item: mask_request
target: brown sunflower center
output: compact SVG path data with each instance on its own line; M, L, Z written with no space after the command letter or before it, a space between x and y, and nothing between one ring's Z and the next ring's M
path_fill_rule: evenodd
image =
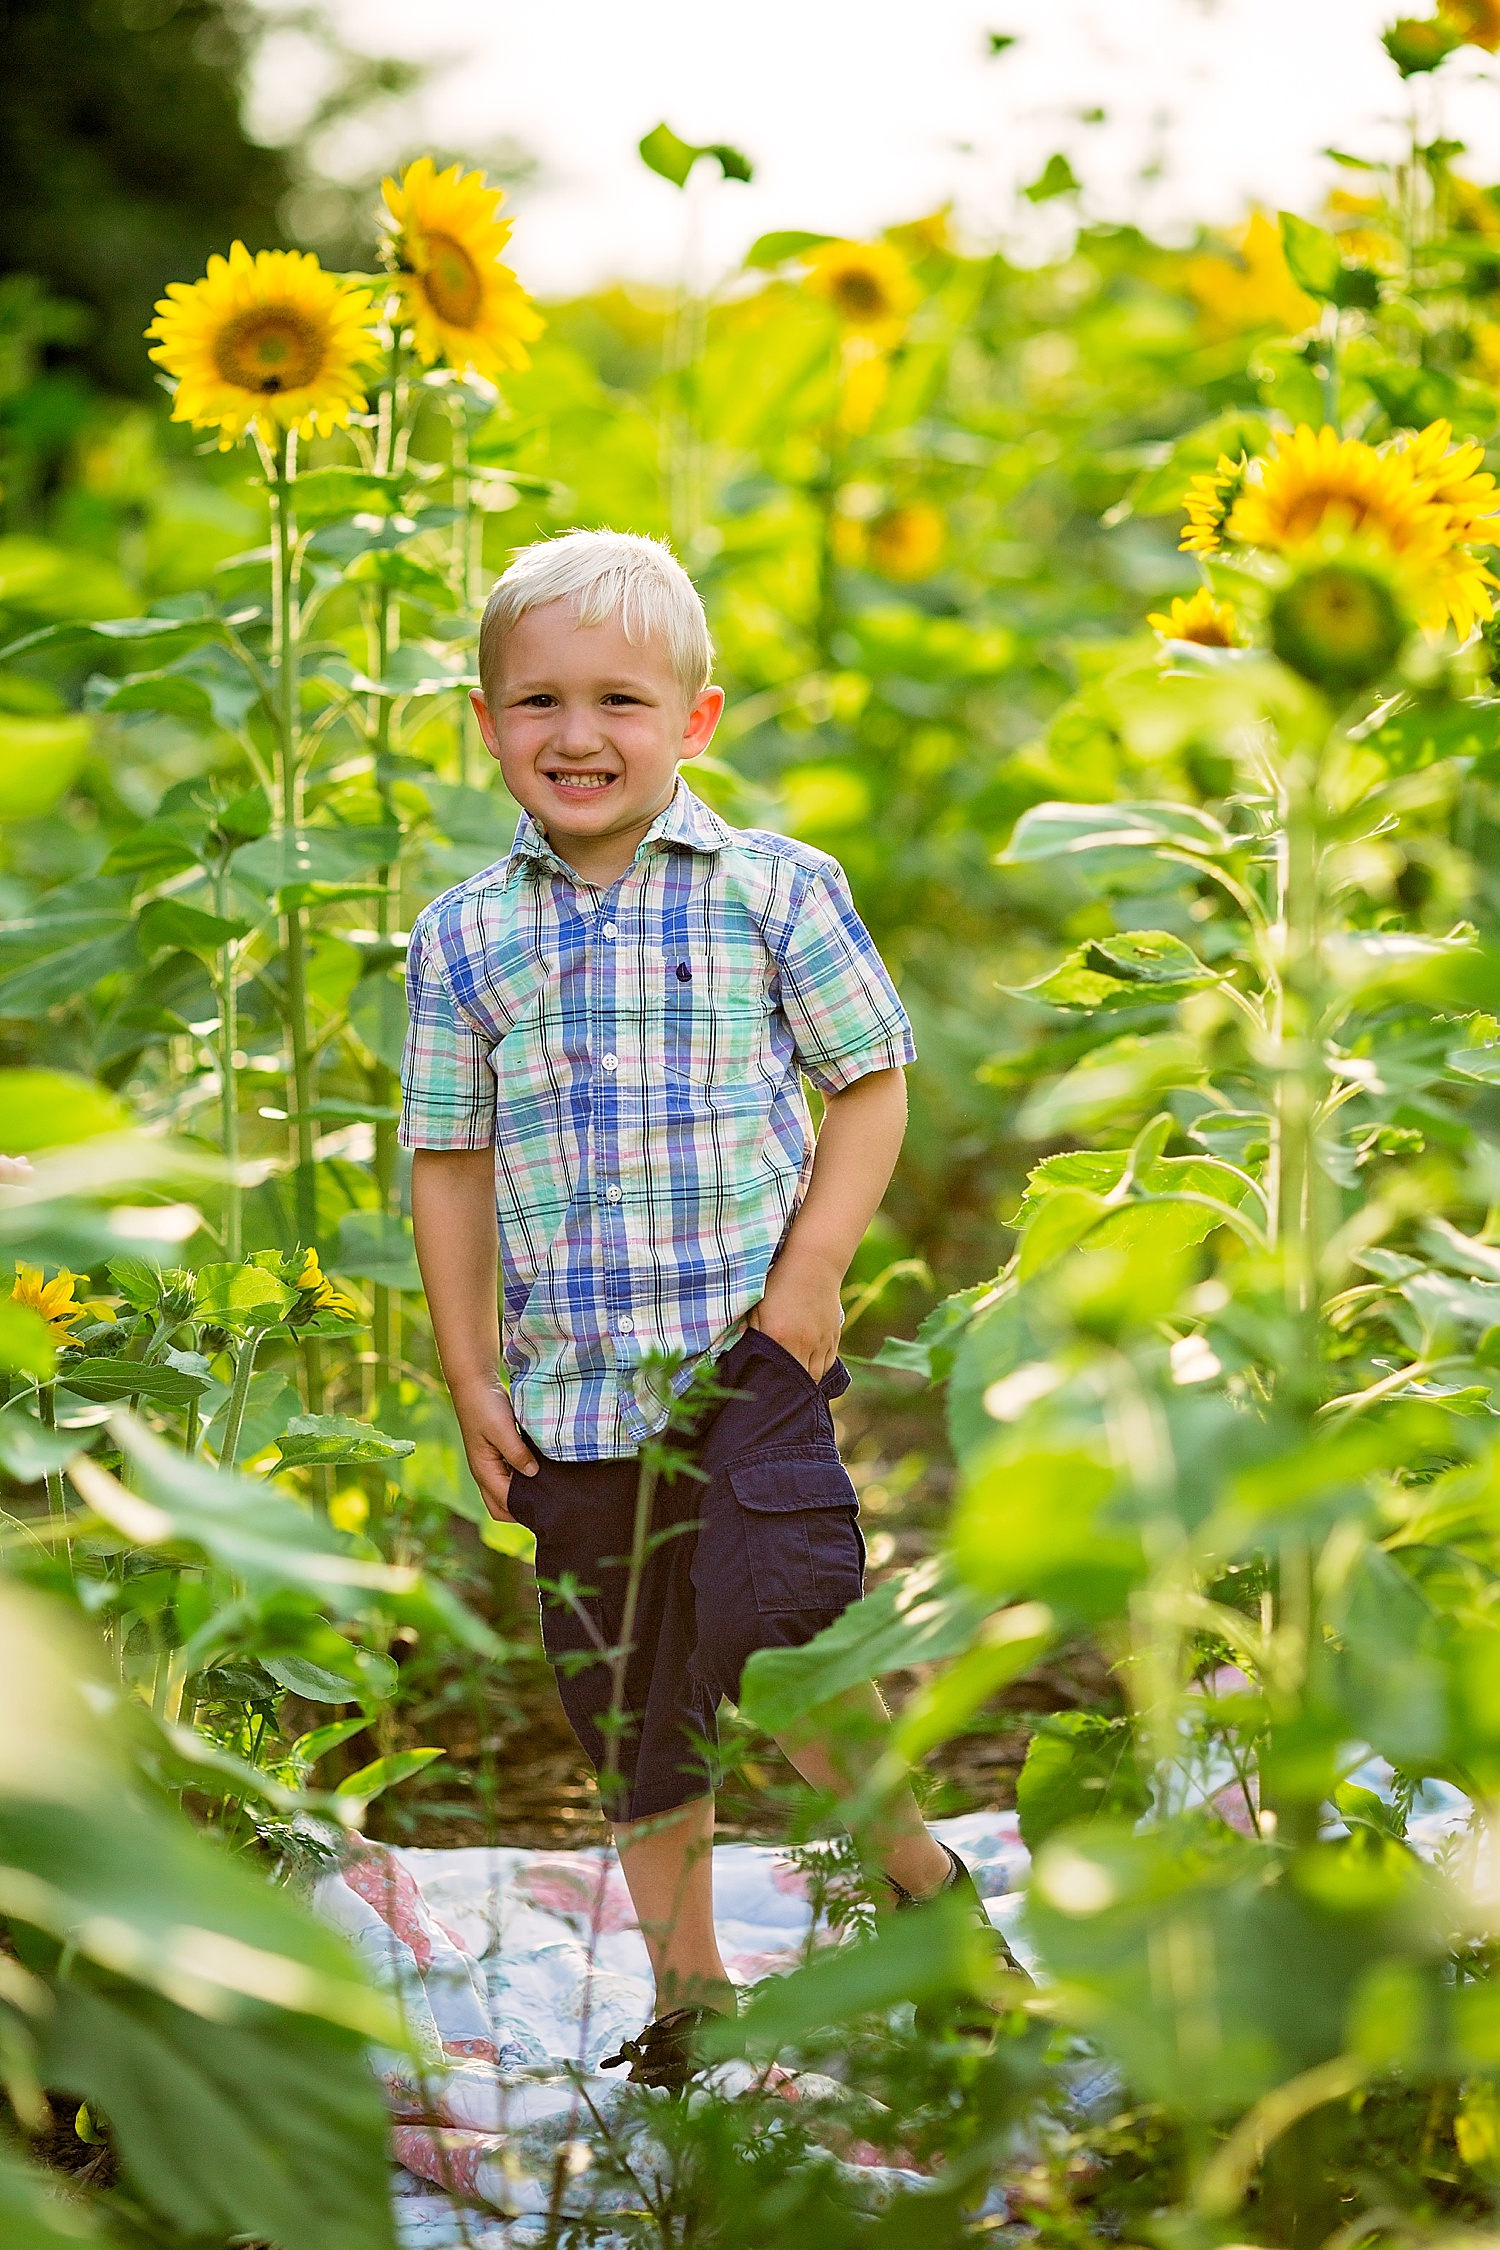
M1293 541L1314 537L1331 520L1347 532L1359 532L1370 526L1394 536L1399 529L1376 504L1372 505L1347 490L1314 486L1299 495L1287 511L1285 521L1285 537Z
M483 300L483 287L477 266L463 246L451 237L440 233L427 235L429 261L423 280L428 299L440 319L456 327L469 328L477 322Z
M868 319L883 316L889 309L885 291L878 278L870 272L856 268L846 268L837 275L832 294L839 309L849 318Z
M226 382L257 395L275 395L303 388L318 379L325 356L325 339L321 329L295 308L284 306L254 308L228 322L213 343L215 369Z

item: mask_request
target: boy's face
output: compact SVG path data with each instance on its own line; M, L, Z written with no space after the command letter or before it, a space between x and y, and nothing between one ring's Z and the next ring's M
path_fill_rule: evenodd
M678 764L706 749L723 706L723 691L713 686L691 699L673 674L664 648L654 641L631 644L618 615L597 626L579 627L572 601L560 600L527 611L506 637L492 704L476 691L472 698L482 733L512 795L542 826L556 851L585 874L624 872L642 836L673 795Z

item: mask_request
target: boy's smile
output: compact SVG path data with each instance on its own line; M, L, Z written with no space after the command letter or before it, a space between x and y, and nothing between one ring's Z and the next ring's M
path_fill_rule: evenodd
M472 699L486 743L511 793L545 831L554 850L590 884L609 885L628 867L641 840L674 794L678 764L707 748L723 705L723 692L712 686L694 697L683 688L660 641L630 642L617 615L596 626L580 627L572 601L558 600L525 612L505 637L501 676L491 705L477 692Z

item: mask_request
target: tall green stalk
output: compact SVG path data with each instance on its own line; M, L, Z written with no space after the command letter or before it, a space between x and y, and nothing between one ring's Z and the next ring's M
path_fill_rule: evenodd
M220 1118L221 1145L225 1168L224 1255L232 1263L242 1256L242 1214L243 1194L239 1174L238 1096L235 1056L238 1048L237 1001L234 946L231 941L218 950ZM215 911L221 919L228 919L227 855L221 855L215 875Z
M272 663L277 729L278 833L295 836L301 824L300 692L298 562L295 512L296 434L288 431L277 448L271 490L274 605ZM306 985L306 931L300 903L283 906L286 1017L290 1048L291 1151L295 1168L295 1211L298 1238L309 1247L318 1242L315 1162L313 1148L314 1071Z

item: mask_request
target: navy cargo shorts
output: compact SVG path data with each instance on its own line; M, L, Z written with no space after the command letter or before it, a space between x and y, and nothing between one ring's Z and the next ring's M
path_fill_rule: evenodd
M611 1667L598 1653L620 1646L640 1465L635 1459L564 1463L540 1455L537 1476L512 1478L511 1512L536 1535L539 1580L576 1579L578 1608L542 1592L543 1639L570 1723L598 1773L612 1765L620 1780L605 1793L608 1816L623 1823L663 1814L713 1790L719 1702L737 1699L745 1661L757 1650L806 1644L863 1593L864 1551L853 1484L838 1455L829 1406L851 1380L840 1361L818 1382L775 1340L752 1329L716 1364L715 1383L735 1395L713 1402L688 1431L666 1433L665 1442L701 1472L662 1478L653 1497L652 1532L658 1535L643 1572L625 1674L624 1727L611 1758L600 1723L611 1710Z

